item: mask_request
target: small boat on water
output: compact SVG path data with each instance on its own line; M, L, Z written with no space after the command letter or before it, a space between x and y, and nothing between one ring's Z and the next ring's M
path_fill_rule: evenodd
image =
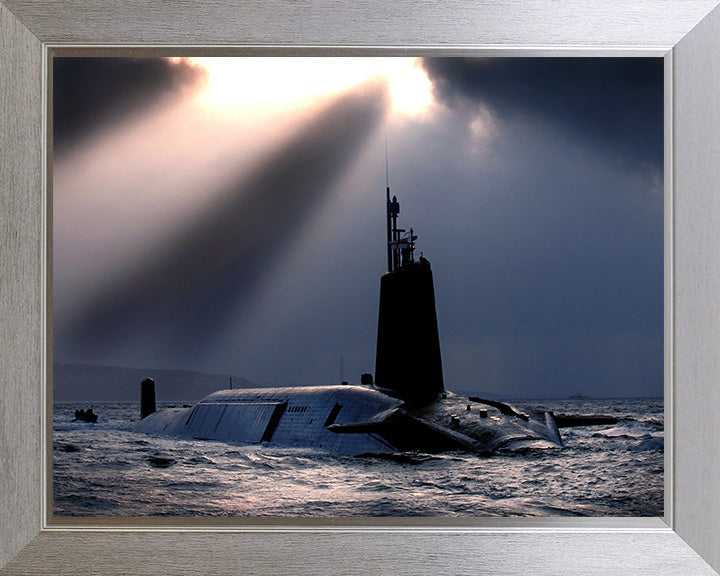
M415 233L397 228L399 202L386 191L387 215L387 271L381 278L375 374L364 374L359 385L345 385L221 390L211 394L193 406L156 411L154 383L150 378L142 382L141 419L135 426L136 432L238 443L264 443L277 446L318 448L332 453L352 455L412 451L431 453L458 450L488 455L499 450L562 447L562 442L554 415L544 411L522 411L507 403L452 393L444 388L433 279L430 263L422 254L415 260ZM572 425L569 419L562 424Z
M73 421L82 421L90 423L97 423L98 417L93 411L90 407L87 411L84 409L75 410L75 417Z

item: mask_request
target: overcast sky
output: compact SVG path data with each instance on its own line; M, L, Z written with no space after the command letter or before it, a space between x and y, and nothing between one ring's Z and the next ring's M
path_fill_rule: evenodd
M331 384L343 378L357 384L362 372L373 372L380 278L386 267L385 230L386 142L390 185L401 206L399 224L418 233L417 247L432 264L446 388L515 397L616 396L662 396L663 388L663 59L511 58L473 59L158 59L62 58L54 60L53 323L54 361L151 368L180 368L238 375L263 384Z

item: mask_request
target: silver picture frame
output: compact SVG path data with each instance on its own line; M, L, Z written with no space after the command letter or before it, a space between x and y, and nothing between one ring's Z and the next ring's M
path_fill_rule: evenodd
M720 566L720 417L716 410L720 403L720 203L720 97L720 10L717 0L618 0L613 2L528 0L397 1L263 2L215 0L174 2L131 0L68 0L64 1L0 0L0 383L0 574L241 574L525 574L716 574ZM52 279L46 262L51 195L47 193L47 68L53 49L94 50L113 48L141 52L215 51L346 54L663 56L666 74L665 215L665 387L666 412L665 511L663 518L354 520L328 519L293 523L141 521L54 523L48 511L50 456L46 443L52 415L48 395L49 313L52 309Z

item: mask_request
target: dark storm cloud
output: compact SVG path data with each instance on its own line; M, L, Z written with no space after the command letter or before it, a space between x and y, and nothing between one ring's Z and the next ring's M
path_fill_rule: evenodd
M165 249L154 254L151 262L95 302L89 303L83 316L71 326L59 326L58 351L101 355L128 341L150 342L150 357L138 358L138 363L159 357L182 364L189 354L197 356L207 347L212 346L214 336L222 331L238 303L246 302L264 273L281 254L357 155L361 146L383 118L388 105L386 84L368 84L356 88L335 100L323 109L290 141L264 159L251 176L237 182L205 217L200 217Z
M144 107L156 100L202 80L205 76L204 70L182 61L174 63L162 58L123 58L59 57L53 59L53 134L55 152L62 151L66 146L109 121L115 120Z
M423 65L434 85L436 97L453 108L480 102L501 118L514 118L524 115L539 117L566 128L581 138L586 138L606 151L631 156L635 161L662 164L663 155L663 58L425 58Z

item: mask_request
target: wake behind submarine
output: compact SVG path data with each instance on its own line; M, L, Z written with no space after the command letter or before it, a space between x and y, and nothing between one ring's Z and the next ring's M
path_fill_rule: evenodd
M396 227L400 203L386 190L387 216L387 271L381 278L375 375L363 374L362 385L344 385L220 390L209 395L193 406L156 411L154 383L150 378L142 382L141 417L134 431L151 434L246 444L266 443L274 446L315 448L335 454L352 455L414 451L429 453L460 450L488 456L498 450L562 447L556 417L550 412L521 412L508 404L472 396L462 396L446 390L444 386L432 271L429 261L422 256L416 261L414 255L416 235ZM560 425L608 424L617 422L615 418L594 416L590 421L564 417ZM409 334L412 338L412 346L397 345L407 341Z

